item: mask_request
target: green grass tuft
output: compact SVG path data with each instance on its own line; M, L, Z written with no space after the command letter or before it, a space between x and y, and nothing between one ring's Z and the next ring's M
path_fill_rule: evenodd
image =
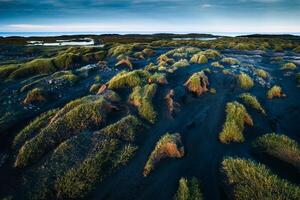
M270 133L272 134L267 134L262 136L257 139L253 145L254 149L259 153L264 153L278 159L288 163L292 165L297 169L300 171L300 146L296 141L289 138L288 136L275 134L276 133Z
M233 191L234 199L239 200L267 199L288 200L295 200L299 199L300 195L300 188L297 186L275 175L264 165L256 163L254 161L238 158L225 158L222 163L222 170L225 174L227 178L227 183L233 187Z
M244 93L239 96L239 97L245 104L250 106L263 114L266 115L266 112L265 111L259 102L258 102L257 98L249 93Z
M156 144L155 148L154 149L151 153L145 165L143 174L145 177L149 175L150 172L154 170L155 167L159 161L165 158L180 158L184 156L184 148L182 145L181 138L179 133L172 134L166 133L166 134L162 136Z
M155 84L148 84L143 87L139 86L138 86L133 89L133 91L130 95L129 100L132 104L138 108L138 111L141 117L145 118L147 120L151 123L155 123L157 115L157 114L154 109L154 107L152 103L152 100L155 94L157 89L157 85Z
M208 78L205 74L204 71L200 71L200 72L195 73L191 76L190 77L185 83L186 88L191 92L194 93L199 96L200 95L208 91L208 87L209 83Z
M199 181L194 177L193 178L189 180L185 178L181 178L179 181L179 185L175 196L174 197L175 200L202 200L203 198L203 196L200 187Z
M239 74L237 78L238 78L238 83L241 88L245 89L249 89L253 87L254 85L254 83L251 77L248 75L244 73L240 73L242 74Z
M290 62L285 64L281 67L281 70L295 70L297 68L296 64Z
M224 126L223 124L223 129L221 133L219 134L219 138L221 142L227 144L231 142L239 142L239 143L244 141L244 137L243 133L244 127L244 123L248 123L247 124L252 126L253 122L251 117L247 112L246 108L241 104L237 102L231 102L226 104L226 120Z
M268 90L267 94L267 98L269 99L273 99L275 97L279 98L285 96L282 91L282 88L279 86L276 85L274 86Z

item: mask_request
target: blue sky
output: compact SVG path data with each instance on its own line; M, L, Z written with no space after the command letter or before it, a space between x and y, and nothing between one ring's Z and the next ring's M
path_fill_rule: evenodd
M46 0L42 1L28 0L0 0L0 31L30 31L77 32L152 32L179 32L183 33L192 32L300 32L300 0L93 0Z

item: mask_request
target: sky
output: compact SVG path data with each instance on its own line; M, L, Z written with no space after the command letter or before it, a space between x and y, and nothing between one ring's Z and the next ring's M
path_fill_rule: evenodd
M300 0L93 0L12 0L0 0L0 32L92 32L115 33L129 32L130 33L152 33L163 32L186 33L216 33L220 32L259 33L269 33L273 32L284 33L293 33L300 32Z

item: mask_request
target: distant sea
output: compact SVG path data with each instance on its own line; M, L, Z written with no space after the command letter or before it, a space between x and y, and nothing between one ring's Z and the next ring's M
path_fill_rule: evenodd
M91 34L92 35L111 34L156 34L152 32L0 32L0 36L4 37L17 36L23 37L38 36L52 36L71 35L87 35ZM258 34L290 34L300 36L300 32L295 33L291 33L281 32L283 33L277 32L267 32L263 33L247 32L210 32L206 33L199 33L202 34L209 34L221 36L233 36L231 37L243 35ZM173 32L171 33L178 34L186 34L188 33L177 32Z

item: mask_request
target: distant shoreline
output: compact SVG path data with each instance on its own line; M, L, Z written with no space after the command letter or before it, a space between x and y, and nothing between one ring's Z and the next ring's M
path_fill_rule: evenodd
M164 32L161 33L151 32L153 33L147 32L0 32L0 37L49 37L66 36L87 35L103 35L107 34L128 35L132 35L130 34L139 35L147 35L164 34ZM233 37L237 36L254 35L289 35L300 36L300 32L293 33L281 32L263 32L259 33L253 32L211 32L205 33L192 33L193 34L197 34L201 35L204 34L208 34L218 36L224 36ZM182 35L189 34L191 33L170 32L165 32L167 34L178 34Z

